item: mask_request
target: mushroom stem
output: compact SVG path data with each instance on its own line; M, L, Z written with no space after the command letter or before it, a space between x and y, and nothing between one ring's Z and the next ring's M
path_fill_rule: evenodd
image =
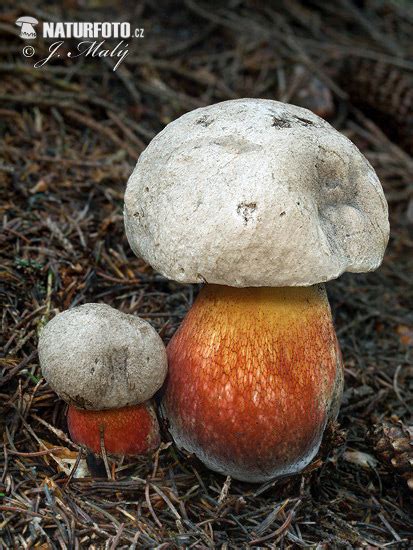
M68 426L71 437L74 442L85 445L88 449L97 454L101 454L101 442L102 436L106 452L111 455L129 455L133 456L145 454L157 448L160 443L159 426L153 405L149 401L145 403L133 406L99 411L79 409L71 405L69 407L67 417Z
M206 284L168 347L169 369L163 399L164 413L169 422L171 434L178 445L197 455L209 468L245 481L258 482L297 472L307 465L317 453L327 422L337 414L343 383L342 361L324 286L271 288L238 288Z

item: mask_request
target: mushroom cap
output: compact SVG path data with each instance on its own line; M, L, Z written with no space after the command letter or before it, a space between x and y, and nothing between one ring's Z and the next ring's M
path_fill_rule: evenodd
M15 21L16 26L17 25L20 26L25 23L34 24L38 24L38 20L36 18L29 16L23 16L19 18Z
M128 182L125 197L125 223L127 236L133 251L166 277L185 283L205 282L238 287L253 286L306 286L334 279L345 271L358 272L375 270L380 264L388 241L389 231L387 204L376 172L355 145L325 121L306 109L275 101L259 99L242 99L227 101L189 112L171 123L153 139L141 156Z
M47 324L41 333L38 346L40 363L44 377L55 392L69 403L84 409L99 410L124 407L141 403L151 398L161 386L165 378L167 370L167 359L164 344L154 328L147 322L135 316L124 314L105 304L88 303L60 313Z

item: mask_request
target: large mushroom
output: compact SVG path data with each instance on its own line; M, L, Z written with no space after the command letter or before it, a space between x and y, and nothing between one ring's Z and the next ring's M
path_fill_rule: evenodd
M145 454L156 448L160 444L159 425L151 398L162 385L167 371L167 358L162 340L151 325L138 317L122 313L107 305L89 303L60 313L45 326L39 338L39 357L43 375L54 391L69 404L67 420L69 431L73 440L84 445L95 453L101 454L103 444L107 453L111 455L136 455Z
M381 263L389 233L387 206L379 180L370 164L354 144L323 120L306 109L269 100L243 99L221 103L189 112L173 122L155 137L141 156L129 180L125 196L125 220L127 236L132 249L166 277L184 283L205 283L194 305L167 347L169 367L163 398L163 409L176 444L195 454L211 469L245 481L258 482L301 471L316 455L327 423L337 415L343 383L342 360L323 283L348 272L374 271Z

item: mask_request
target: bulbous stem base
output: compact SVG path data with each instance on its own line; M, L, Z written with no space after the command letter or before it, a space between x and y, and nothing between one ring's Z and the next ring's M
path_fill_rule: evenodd
M79 409L70 404L67 416L68 427L72 440L77 443L85 445L88 449L97 454L101 454L102 448L101 443L103 438L106 454L118 456L124 455L135 456L146 454L156 449L160 443L159 426L154 407L149 401L145 403L133 406L100 411Z
M241 480L259 482L300 471L317 453L326 423L337 414L343 383L342 361L324 286L284 288L236 288L206 284L168 347L169 369L162 402L163 411L169 423L171 433L177 445L197 455L209 468Z

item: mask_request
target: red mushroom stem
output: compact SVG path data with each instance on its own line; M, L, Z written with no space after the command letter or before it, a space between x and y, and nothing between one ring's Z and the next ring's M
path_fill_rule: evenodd
M171 434L178 445L195 454L211 469L248 481L262 481L301 470L316 455L327 421L337 414L343 379L341 354L334 329L330 309L323 285L287 288L236 288L206 284L167 348L169 367L163 400L164 413L169 422Z
M69 407L67 417L68 426L71 437L74 442L85 445L88 449L97 454L101 454L101 442L102 436L106 452L110 455L118 456L123 455L129 455L134 456L148 453L156 449L160 444L159 426L153 405L149 401L145 403L133 406L99 411L79 409L71 405Z

